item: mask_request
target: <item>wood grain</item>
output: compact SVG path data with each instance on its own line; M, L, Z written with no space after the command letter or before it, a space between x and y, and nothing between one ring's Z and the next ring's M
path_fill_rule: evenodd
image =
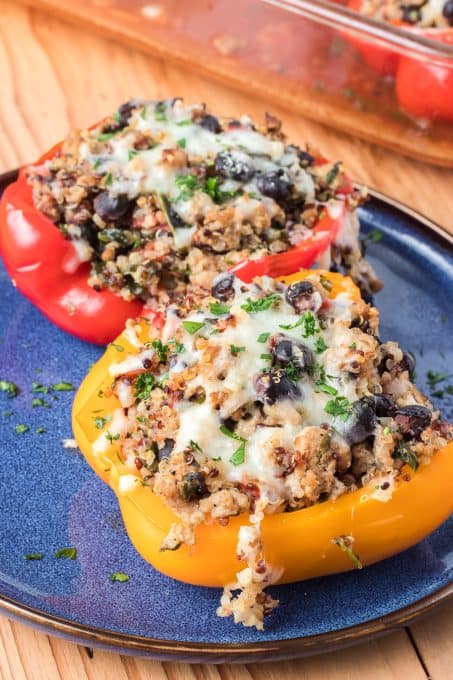
M281 116L289 136L297 142L312 141L332 159L343 158L353 176L421 211L453 232L453 172L429 167L333 131L276 106L236 92L187 71L167 64L65 24L53 18L6 0L0 0L0 74L2 86L0 101L0 171L31 161L66 134L71 126L86 126L116 108L121 101L131 96L160 97L180 95L191 101L205 100L215 111L236 115L240 110L260 119L267 109ZM331 680L379 679L386 680L424 679L428 675L435 680L453 679L453 603L411 627L413 640L420 654L420 660L406 631L398 631L384 638L332 654L296 661L243 666L192 666L148 661L97 651L91 660L84 648L34 631L0 616L0 680L230 680Z

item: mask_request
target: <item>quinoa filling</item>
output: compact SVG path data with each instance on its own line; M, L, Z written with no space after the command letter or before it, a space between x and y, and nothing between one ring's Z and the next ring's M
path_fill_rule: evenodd
M403 22L408 24L425 28L445 28L453 25L453 0L412 0L409 2L404 2L400 0L363 0L361 7L361 12L373 17L384 21Z
M282 571L266 561L260 526L265 514L301 509L349 493L372 481L378 498L387 500L405 464L415 469L429 463L435 453L453 439L453 427L440 420L439 414L412 382L415 361L394 342L379 342L377 310L344 290L331 299L332 281L321 271L314 271L305 278L288 285L264 277L247 286L227 272L215 278L210 295L193 288L182 305L170 305L161 335L149 326L149 339L138 341L139 326L130 320L125 334L138 351L110 365L113 392L121 404L110 420L102 419L95 449L101 453L114 440L127 474L134 474L170 507L178 518L163 543L162 550L176 550L182 544L194 544L196 527L207 519L226 525L232 516L250 513L250 523L240 527L236 554L247 564L225 588L217 614L262 630L264 618L278 603L263 589L279 579ZM353 537L331 537L342 548L352 555Z
M368 296L381 286L370 266L362 257L355 207L365 198L360 190L343 191L348 182L341 163L325 163L317 150L286 144L279 120L267 114L263 127L256 127L246 115L236 119L215 117L201 104L186 106L181 99L150 101L135 99L123 104L114 115L93 128L72 133L52 159L28 168L27 174L36 207L46 215L75 246L80 262L90 262L89 284L96 290L109 289L129 300L138 298L153 307L183 300L188 284L209 288L215 275L244 260L284 252L312 237L312 229L326 212L334 214L340 204L347 206L346 219L332 245L322 258L322 265L349 273Z

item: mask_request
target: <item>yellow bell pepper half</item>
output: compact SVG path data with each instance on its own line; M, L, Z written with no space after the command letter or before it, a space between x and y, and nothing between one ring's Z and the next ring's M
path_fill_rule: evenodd
M284 567L281 584L354 569L354 563L332 540L339 536L353 536L353 550L363 565L369 565L411 547L434 531L453 511L453 442L435 454L431 464L420 467L415 473L409 468L405 469L388 500L380 500L373 485L302 510L265 516L262 526L266 560L271 565ZM213 522L197 526L195 546L182 545L177 551L160 551L160 547L172 524L178 521L177 517L149 487L143 485L139 474L125 467L118 455L114 441L101 455L92 446L101 434L94 421L96 412L105 417L120 406L115 396L107 396L112 380L108 373L109 365L137 351L122 333L90 371L78 391L73 406L73 429L76 440L87 461L98 475L111 487L117 496L128 535L138 552L159 571L178 580L202 586L223 586L233 581L236 573L245 565L236 556L238 527L248 522L246 514L232 518L225 527ZM360 299L359 291L349 278L325 271L324 276L332 282L330 297L335 298L340 292L346 292L354 299ZM289 282L306 277L309 272L301 272L282 280ZM120 344L125 350L120 357L114 345ZM147 321L141 321L144 337L148 331Z

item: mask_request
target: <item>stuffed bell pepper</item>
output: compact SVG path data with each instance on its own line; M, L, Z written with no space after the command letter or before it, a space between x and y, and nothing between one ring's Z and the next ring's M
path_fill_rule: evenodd
M258 275L281 276L318 263L349 273L368 295L380 286L368 264L362 259L355 208L364 194L353 188L340 163L326 162L316 150L286 144L279 121L268 114L262 127L256 127L248 117L216 118L202 105L186 106L180 98L162 101L132 100L122 105L115 114L90 129L75 132L35 164L21 170L18 180L6 190L0 209L0 251L15 285L59 327L86 340L104 344L120 333L127 319L146 313L158 324L162 306L183 301L188 284L209 288L216 274L232 268L242 280L249 281Z
M193 286L181 302L169 304L160 332L145 319L128 322L125 330L91 370L76 395L72 414L75 438L91 467L116 492L128 534L138 552L158 570L176 579L199 585L224 587L217 614L259 629L277 603L265 590L267 585L295 581L366 566L414 545L441 524L453 510L453 430L412 382L415 361L394 342L379 342L378 311L363 301L352 279L325 270L305 271L280 280L262 277L247 285L227 271L214 279L210 294Z
M445 63L430 63L429 57L422 60L399 54L390 49L366 42L351 36L351 40L360 50L365 60L370 66L384 75L394 76L397 99L404 110L414 117L428 119L442 119L453 123L453 58L445 59ZM390 23L410 31L413 35L431 39L453 47L453 0L412 0L408 3L401 0L349 0L348 7L373 18Z

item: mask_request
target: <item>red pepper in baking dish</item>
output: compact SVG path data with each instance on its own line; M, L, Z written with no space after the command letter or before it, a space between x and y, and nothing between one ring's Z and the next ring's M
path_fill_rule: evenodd
M15 286L54 323L64 330L84 340L103 345L113 340L123 329L127 319L145 315L158 325L162 318L160 314L146 309L140 300L128 301L108 290L97 291L88 284L90 262L80 262L74 244L65 238L53 222L36 208L33 201L32 190L22 169L17 180L5 190L0 207L0 252ZM233 270L238 277L249 283L257 275L279 276L312 266L319 255L327 249L339 231L347 213L345 203L338 201L334 208L327 207L309 237L300 244L286 252L240 263ZM352 183L347 178L342 186L335 191L339 195L348 195L352 190ZM55 155L61 145L56 145L38 161L38 165ZM326 163L325 159L318 159L318 164Z
M358 48L364 60L369 66L383 75L394 75L396 96L403 110L412 116L453 121L453 60L446 61L445 65L439 64L434 65L428 59L422 60L409 57L399 54L391 49L367 42L355 36L347 35L348 40ZM415 35L431 39L440 42L453 45L453 28L423 28L395 22L395 24ZM363 0L349 0L348 7L359 12Z

